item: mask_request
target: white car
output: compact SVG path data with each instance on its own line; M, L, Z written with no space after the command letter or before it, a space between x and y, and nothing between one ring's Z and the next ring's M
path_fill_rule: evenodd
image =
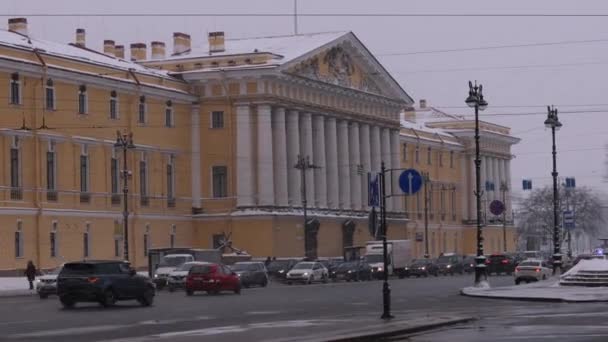
M182 265L169 273L167 285L168 285L169 292L173 292L177 289L181 288L185 288L185 281L191 268L196 265L204 265L210 263L204 262L193 261L191 262L187 262Z
M290 285L295 282L302 282L308 284L316 281L327 282L329 278L329 273L327 269L321 263L317 262L299 262L287 273L286 278L287 283Z
M36 290L38 294L41 299L46 299L49 295L53 295L57 293L57 278L59 274L63 267L64 266L59 266L51 271L40 276L36 277Z
M528 283L532 281L537 281L544 280L548 278L552 275L552 271L546 261L535 259L527 259L519 263L519 264L515 269L514 276L515 280L515 284L518 285L522 282Z

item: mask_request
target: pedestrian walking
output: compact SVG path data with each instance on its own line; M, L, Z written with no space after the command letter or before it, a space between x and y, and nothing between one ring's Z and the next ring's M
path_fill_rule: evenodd
M271 262L271 258L269 255L265 261L265 266L268 266Z
M37 273L36 268L32 261L30 261L32 260L28 261L27 267L24 273L28 280L29 284L29 289L33 291L33 283L35 279Z

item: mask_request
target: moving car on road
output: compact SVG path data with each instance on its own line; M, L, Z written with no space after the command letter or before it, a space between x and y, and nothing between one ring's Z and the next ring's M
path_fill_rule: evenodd
M247 288L253 285L264 287L268 286L268 277L266 269L263 262L238 262L230 267L237 275L240 279L241 285L246 288Z
M296 259L277 259L273 260L266 266L269 277L274 278L278 280L285 280L287 274L299 261Z
M38 294L41 299L46 299L49 295L53 295L57 293L57 278L59 274L63 267L63 265L54 269L50 272L38 277L36 280L36 290Z
M293 267L287 274L286 279L287 283L290 285L295 282L300 282L308 284L318 281L327 282L329 278L328 270L319 262L300 262Z
M430 275L439 276L439 270L437 266L432 259L428 259L422 258L424 259L417 259L410 265L409 270L409 276L415 276L420 277L422 276L427 277Z
M528 259L523 261L515 268L514 277L516 286L523 282L528 283L534 281L544 280L550 277L553 271L548 267L548 265L545 261L534 259Z
M437 264L440 274L447 275L453 275L457 273L462 275L464 272L464 266L461 260L461 257L453 253L447 253L437 258Z
M185 280L188 275L191 268L196 265L200 265L209 264L206 262L201 262L193 261L191 262L187 262L182 265L170 273L168 279L168 288L169 292L173 292L177 289L181 289L185 288Z
M475 271L475 267L476 263L475 256L467 256L463 259L462 264L463 262L463 270L468 274L472 273Z
M367 263L360 261L349 261L341 264L331 272L330 276L334 281L343 280L349 281L372 280L372 272L371 267Z
M204 291L210 294L217 294L223 291L230 291L240 295L241 288L241 284L237 274L224 265L214 263L210 263L205 265L196 265L191 268L186 279L186 293L189 297L198 291Z
M105 307L113 306L117 300L137 300L144 306L152 305L155 294L154 284L146 277L138 274L127 262L119 261L105 261L87 261L66 263L57 278L57 290L60 301L65 308L71 308L78 302L98 302Z
M498 275L502 273L506 273L507 275L511 275L515 269L515 265L513 259L506 255L502 254L494 254L486 257L486 266L487 274L490 275L495 272Z
M185 263L194 261L194 257L189 254L170 254L163 256L154 274L154 282L159 290L162 290L168 283L170 273Z

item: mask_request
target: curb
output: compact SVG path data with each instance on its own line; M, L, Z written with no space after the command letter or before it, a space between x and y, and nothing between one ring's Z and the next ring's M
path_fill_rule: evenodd
M562 303L581 303L608 302L608 299L602 299L604 300L596 299L582 300L559 298L537 297L516 297L496 295L491 295L491 296L480 294L475 294L465 293L462 289L459 293L463 296L478 298L492 299L499 300L523 301L534 302L539 302Z
M444 318L432 323L424 324L420 324L404 327L399 327L397 322L407 323L406 319L393 322L389 321L383 324L379 324L369 327L363 332L352 332L352 330L347 330L342 334L335 332L330 335L311 337L305 337L297 341L308 342L369 342L374 342L384 338L398 337L431 330L443 327L455 325L470 322L477 319L473 317L459 317L455 318ZM391 328L387 328L386 325L391 325Z
M35 296L39 295L35 292L31 292L28 290L10 290L6 291L0 291L0 298L9 298L20 297Z

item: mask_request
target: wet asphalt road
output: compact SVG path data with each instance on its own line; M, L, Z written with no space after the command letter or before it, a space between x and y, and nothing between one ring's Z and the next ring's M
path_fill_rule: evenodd
M152 340L175 341L265 341L320 334L341 327L360 327L377 320L382 310L380 281L355 283L337 283L289 286L274 284L267 288L244 289L241 295L228 294L216 296L200 295L187 298L183 292L160 292L153 307L143 308L132 302L124 302L113 308L104 309L94 304L80 304L73 310L63 310L55 297L42 301L33 297L0 298L0 341L145 341ZM473 323L409 337L410 341L471 341L518 340L545 341L549 339L538 335L553 336L552 340L585 341L595 338L608 342L608 329L603 326L608 315L605 304L561 304L521 302L472 298L459 295L459 289L472 283L472 276L447 277L391 280L393 312L398 319L433 317L441 315L471 315L481 318ZM512 285L512 276L491 277L492 286ZM576 333L584 334L578 339L561 339Z

